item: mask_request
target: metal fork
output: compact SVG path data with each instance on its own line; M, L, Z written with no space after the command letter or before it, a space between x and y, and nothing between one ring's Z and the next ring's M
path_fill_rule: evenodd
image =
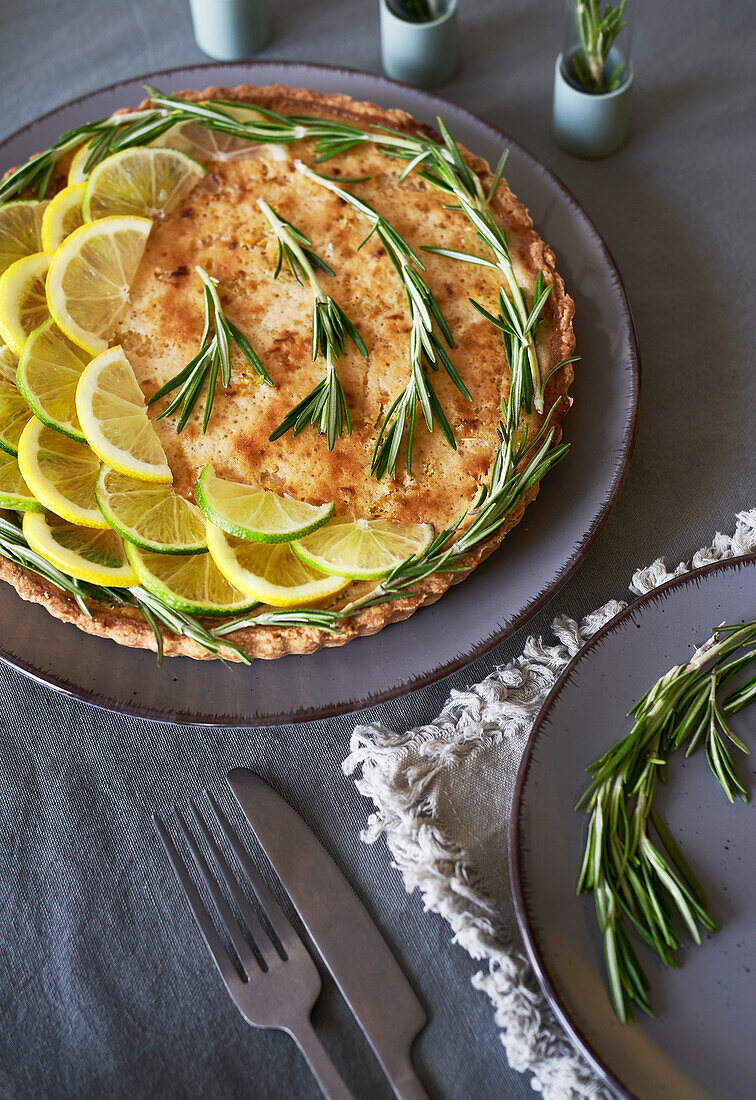
M304 944L279 905L213 796L205 791L220 826L248 878L259 903L283 950L283 955L265 929L245 896L229 864L196 805L191 803L193 814L219 872L241 913L249 935L264 963L264 968L251 948L218 882L179 809L174 807L176 821L190 851L196 868L206 885L244 973L242 978L213 923L183 859L166 828L157 816L152 819L191 908L193 915L231 997L246 1020L255 1027L283 1030L294 1038L327 1100L352 1100L351 1094L311 1026L310 1014L321 990L321 977Z

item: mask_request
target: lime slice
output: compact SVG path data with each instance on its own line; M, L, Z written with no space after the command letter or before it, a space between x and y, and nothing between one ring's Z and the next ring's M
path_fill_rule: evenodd
M91 447L103 462L121 473L150 482L171 482L172 474L157 433L148 416L144 399L131 366L119 345L94 358L83 372L77 386L76 405L81 427Z
M86 441L81 429L76 408L76 388L81 375L91 356L71 341L59 330L52 320L48 320L31 334L25 344L19 362L16 381L19 391L37 418L49 427L82 443Z
M41 223L41 247L44 252L52 254L59 248L65 238L83 224L82 206L85 189L84 183L65 187L48 203Z
M68 186L86 183L89 175L85 170L85 165L91 153L91 143L85 143L76 150L70 163L67 179Z
M130 287L143 254L152 223L149 219L133 217L111 217L84 225L67 237L52 258L46 286L49 312L60 329L73 341L94 355L105 350L116 324L128 301Z
M264 544L230 536L212 523L207 523L207 539L210 552L219 569L234 586L259 601L273 606L291 608L309 605L339 593L349 585L349 579L342 576L326 576L303 563L292 551L289 543Z
M30 417L29 407L16 387L17 359L9 347L2 345L0 349L0 448L12 456L17 455L19 438Z
M135 147L110 155L94 167L88 180L82 209L86 222L113 215L133 215L153 218L169 214L189 193L205 174L205 169L196 161L176 149Z
M369 520L338 517L325 527L302 540L292 544L292 548L301 560L313 568L329 574L339 574L356 579L381 579L407 559L421 554L433 539L433 529L430 525L394 522L381 519Z
M95 496L95 485L99 471L99 460L89 447L49 428L33 417L20 436L18 460L22 474L32 492L44 506L71 523L96 528L104 528L108 525L98 508Z
M153 147L168 147L179 150L200 161L230 161L247 157L254 154L257 144L209 129L194 121L185 121L178 124L151 143ZM243 107L233 107L224 104L222 109L235 119L242 121L253 117L257 122L261 116L253 110Z
M196 488L197 501L204 515L217 526L237 537L265 543L287 542L307 535L327 522L334 512L333 503L316 506L241 483L218 478L211 464L202 469Z
M110 524L127 540L143 548L157 553L194 554L206 552L205 522L201 512L194 504L180 496L168 485L146 483L103 466L96 485L96 497L102 513Z
M21 355L25 341L30 333L49 317L45 291L45 282L51 259L47 254L39 252L14 262L0 275L0 334L16 355Z
M27 485L20 470L17 458L4 452L0 452L0 508L24 511L45 512L44 507L37 500Z
M41 235L41 226L47 203L30 200L19 200L0 205L0 275L15 261L42 250Z
M126 543L126 552L141 584L150 592L174 609L196 615L211 616L229 615L246 611L256 606L256 601L243 594L227 581L209 554L183 555L156 554L142 549L130 543Z
M109 528L102 530L95 530L71 524L55 515L26 512L23 519L23 533L31 548L67 575L89 583L111 587L131 587L139 582L127 560L123 542L118 534Z

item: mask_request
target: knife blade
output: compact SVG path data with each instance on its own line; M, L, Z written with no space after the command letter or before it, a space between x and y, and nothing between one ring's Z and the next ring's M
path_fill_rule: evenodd
M324 962L365 1035L399 1100L429 1100L412 1066L409 1052L415 1037L427 1022L426 1013L386 942L347 879L298 813L257 774L242 767L230 771L226 779L241 809L271 863Z

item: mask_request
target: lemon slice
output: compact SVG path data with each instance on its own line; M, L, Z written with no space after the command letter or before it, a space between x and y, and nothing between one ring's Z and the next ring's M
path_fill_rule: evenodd
M95 485L99 471L99 460L89 447L49 428L33 417L20 436L18 460L21 472L29 487L40 502L47 508L71 523L96 528L104 528L109 525L98 508L95 493Z
M292 548L301 560L313 568L329 574L339 574L356 579L379 579L386 576L406 559L422 554L433 538L433 529L431 525L395 522L381 519L369 520L338 517L325 527L302 540L292 544Z
M47 205L41 224L41 247L44 252L52 254L59 248L65 238L84 223L82 205L86 188L84 183L65 187Z
M196 488L197 501L204 515L217 526L237 537L265 543L287 542L307 535L327 522L334 512L333 503L317 506L241 483L218 478L211 464L202 469Z
M0 205L0 274L14 262L41 250L41 227L47 203L30 200L19 200Z
M185 121L178 124L152 142L152 147L168 147L179 150L200 161L230 161L254 155L257 143L244 140L209 129L194 121ZM241 121L251 118L259 121L260 115L246 108L229 106L224 104L222 109L233 118Z
M20 470L17 458L9 454L0 452L0 508L24 511L45 512L44 507L37 500L27 485Z
M113 154L94 166L88 180L82 208L86 222L113 215L134 215L152 218L167 215L185 198L205 174L205 169L196 161L176 149L135 147Z
M20 355L28 335L49 317L45 291L45 282L51 259L49 255L39 252L14 262L0 275L0 334L16 355Z
M22 523L24 535L31 548L67 575L89 583L111 587L131 587L139 582L127 559L122 539L113 529L95 530L71 524L55 515L26 512Z
M157 433L148 416L145 402L132 368L121 347L116 346L93 359L82 374L77 387L76 406L83 433L95 453L109 466L121 473L149 482L171 482L172 474Z
M256 606L257 601L246 596L232 585L222 574L209 554L181 555L157 554L140 548L130 543L126 543L126 552L141 584L150 592L174 609L196 615L211 616L228 615L246 611Z
M85 165L91 152L91 143L85 143L77 149L72 158L70 164L67 179L68 186L79 185L86 182L89 176L85 169Z
M84 225L68 236L53 257L46 285L49 312L60 329L72 340L94 355L105 350L116 323L128 301L130 287L143 254L152 223L149 219L133 217L110 217Z
M76 408L76 388L81 375L91 356L71 341L59 330L52 320L48 320L31 334L25 343L18 367L17 385L27 404L38 419L48 426L82 443L86 441L81 429Z
M264 544L230 536L212 523L207 523L207 540L211 555L219 569L234 586L258 601L278 607L292 608L309 605L339 593L349 585L350 580L343 576L327 576L309 567L293 553L288 543Z
M0 448L12 456L17 455L19 438L30 417L29 407L16 387L17 359L9 347L2 345L0 349Z
M194 554L207 552L204 517L196 506L176 493L170 485L146 483L103 466L95 490L98 504L107 521L127 540L145 549L158 553Z

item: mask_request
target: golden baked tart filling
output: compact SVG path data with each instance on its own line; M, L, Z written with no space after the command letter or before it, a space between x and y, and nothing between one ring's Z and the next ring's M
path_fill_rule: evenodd
M537 494L540 481L568 450L559 440L573 374L572 306L550 250L505 182L505 156L495 169L458 146L442 124L432 132L402 112L303 90L243 86L165 96L153 90L143 105L70 132L0 182L0 331L7 332L0 443L12 463L21 398L41 430L24 429L23 464L0 506L0 574L28 598L89 632L168 654L243 660L309 652L374 632L434 601L497 548ZM22 364L15 397L12 374L19 356Z

